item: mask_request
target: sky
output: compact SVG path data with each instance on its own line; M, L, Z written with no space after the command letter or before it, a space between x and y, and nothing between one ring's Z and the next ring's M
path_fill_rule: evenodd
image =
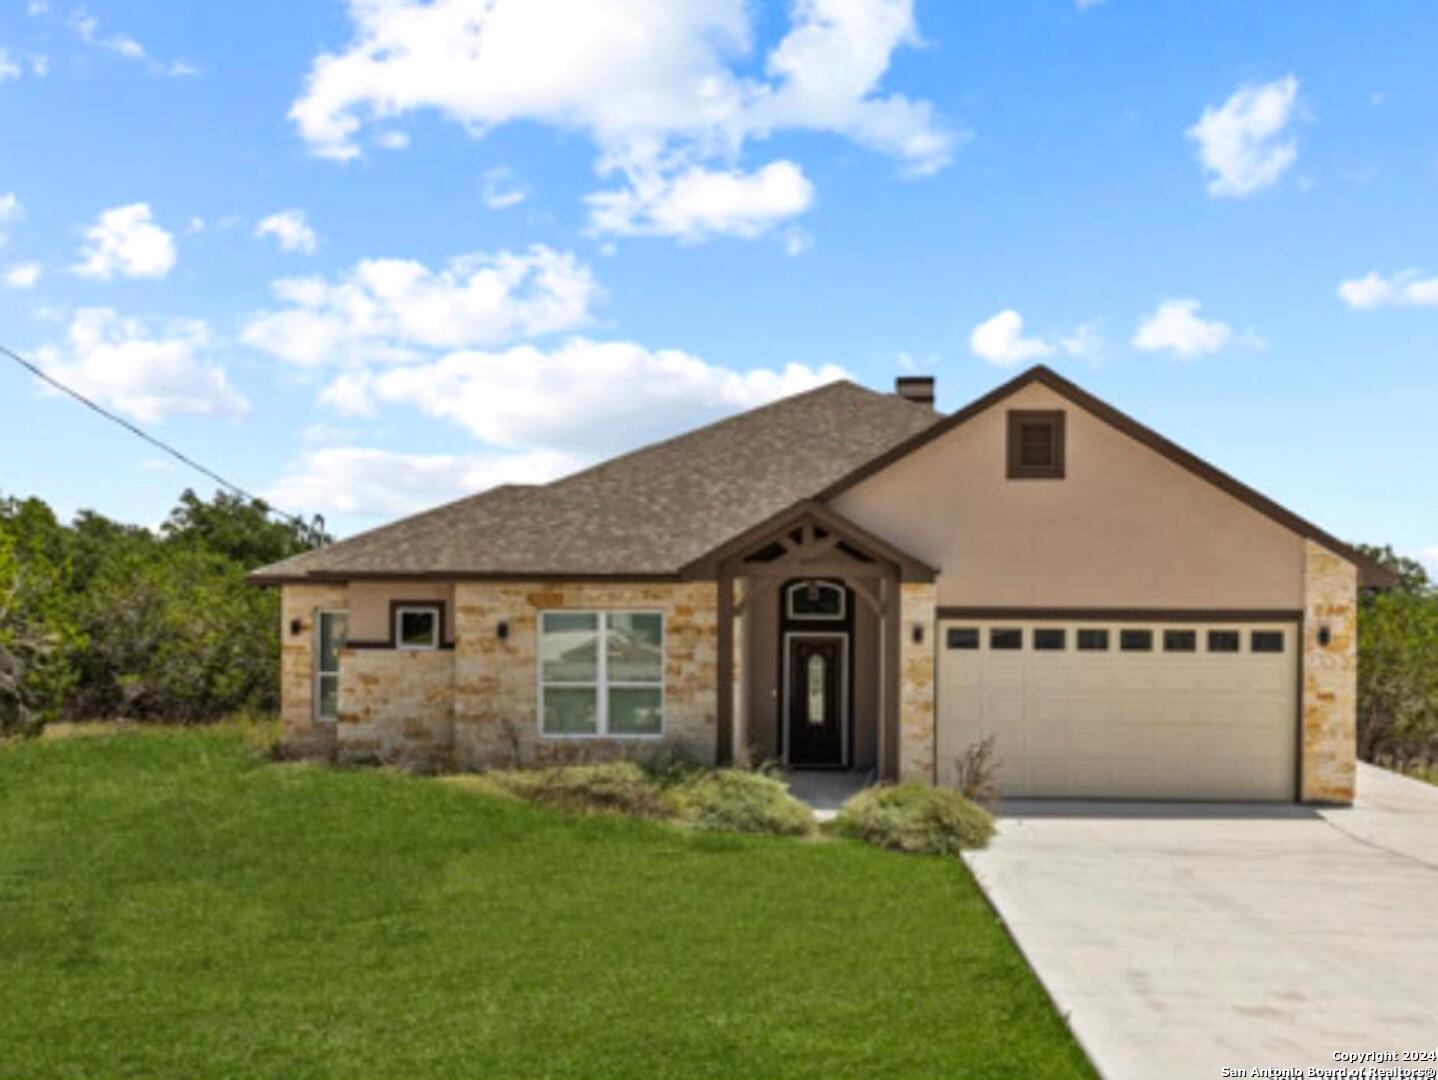
M1438 569L1438 87L1438 10L1424 2L1044 0L429 0L259 0L246 4L0 0L0 343L284 510L323 517L340 536L503 481L542 482L617 452L839 377L888 391L899 374L933 374L940 408L951 411L1039 361L1344 539L1391 544ZM184 487L214 486L9 364L0 373L0 493L41 496L66 517L82 507L141 524L159 523Z

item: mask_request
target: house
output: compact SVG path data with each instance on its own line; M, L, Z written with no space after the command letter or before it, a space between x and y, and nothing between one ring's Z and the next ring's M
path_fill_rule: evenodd
M838 381L624 455L548 485L499 487L261 569L251 580L283 589L283 720L291 749L345 760L443 757L473 768L531 759L545 747L580 747L593 756L678 745L706 761L773 759L792 767L874 769L878 776L951 783L966 747L992 735L1006 796L1352 801L1355 772L1356 605L1359 589L1389 584L1388 572L1343 543L1040 365L948 417L934 411L932 378L901 378L893 395Z

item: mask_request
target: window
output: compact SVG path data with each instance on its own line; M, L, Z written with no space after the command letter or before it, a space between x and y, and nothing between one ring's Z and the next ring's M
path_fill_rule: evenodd
M617 738L662 735L663 686L663 616L654 612L605 612L547 611L540 614L540 726L542 735L554 737L612 736Z
M1282 653L1284 649L1284 634L1280 631L1252 631L1250 641L1250 648L1252 653Z
M442 612L440 605L396 605L394 609L394 645L399 650L438 650L441 640Z
M846 594L843 587L833 582L809 581L792 584L787 590L786 613L789 619L843 620L846 614Z
M314 712L317 719L325 721L334 721L338 714L338 703L340 651L345 645L347 630L347 616L345 612L335 611L322 611L317 613L315 664L316 683L314 703Z
M948 628L946 639L948 649L969 650L979 649L980 641L979 629L970 627Z
M1011 479L1062 479L1065 474L1065 413L1061 410L1010 410L1008 414L1007 441L1007 476Z
M1196 652L1197 631L1191 630L1170 629L1163 632L1163 646L1165 652Z
M990 650L1019 650L1023 648L1023 630L1016 628L992 628L990 632Z
M1107 651L1109 647L1109 631L1105 629L1079 629L1077 633L1077 648L1081 651Z
M1152 650L1153 644L1153 634L1151 630L1137 629L1126 629L1120 631L1120 647L1122 651L1137 652L1148 652Z
M1036 628L1033 632L1033 646L1036 651L1063 651L1066 647L1066 633L1065 629L1047 628Z
M1207 648L1210 653L1238 653L1240 649L1240 635L1238 631L1230 630L1209 630L1207 636Z

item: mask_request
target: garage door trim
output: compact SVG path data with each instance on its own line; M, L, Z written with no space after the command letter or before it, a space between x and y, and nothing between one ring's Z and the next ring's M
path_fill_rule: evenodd
M935 678L934 682L933 737L936 750L939 744L939 728L942 711L940 698L942 680L937 675L943 645L942 622L956 620L983 620L1043 623L1059 621L1076 622L1223 623L1281 623L1294 625L1295 706L1293 719L1294 757L1292 801L1301 803L1303 786L1303 706L1305 667L1306 613L1300 609L1189 609L1167 608L965 606L936 607L934 642ZM936 752L934 763L934 782L938 782L939 761Z

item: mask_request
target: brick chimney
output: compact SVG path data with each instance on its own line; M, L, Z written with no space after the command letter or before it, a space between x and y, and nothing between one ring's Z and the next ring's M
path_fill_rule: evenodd
M896 379L895 392L898 396L916 404L933 408L935 403L935 378L931 376L901 376Z

